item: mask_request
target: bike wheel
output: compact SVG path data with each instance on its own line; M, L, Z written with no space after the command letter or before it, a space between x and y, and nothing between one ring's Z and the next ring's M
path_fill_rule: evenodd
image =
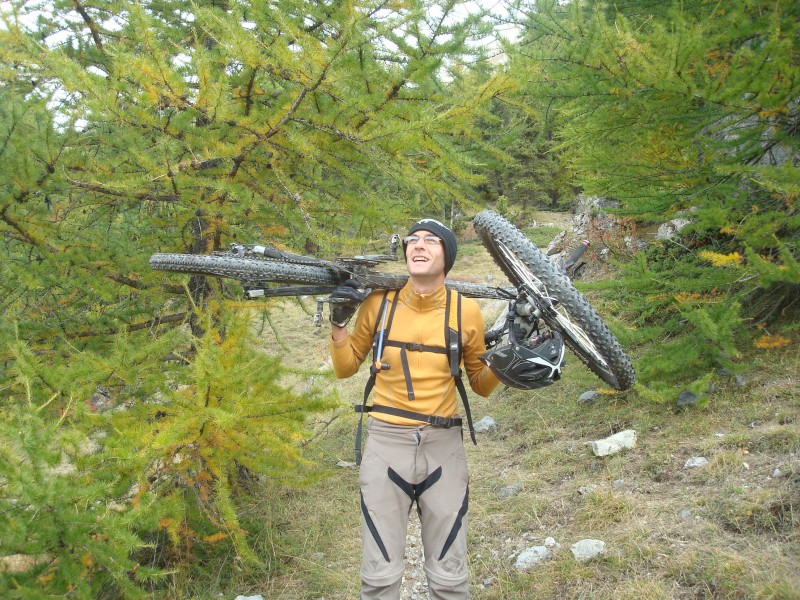
M337 285L341 278L333 271L323 267L297 264L253 258L211 255L161 254L153 254L150 259L151 269L181 273L217 276L246 281L265 281L298 284L310 284Z
M310 284L326 286L333 288L348 278L347 273L323 266L302 264L256 258L213 255L153 254L150 259L151 269L180 273L209 275L235 279L243 282L266 283L277 283L293 285L302 284ZM405 283L408 276L369 272L365 276L367 286L373 289L400 289Z
M549 327L561 333L567 346L599 377L614 388L620 390L627 390L635 383L635 372L627 355L601 318L565 275L559 272L549 259L517 228L501 216L487 209L474 218L475 228L489 253L501 269L520 292L531 296L542 309L542 318Z

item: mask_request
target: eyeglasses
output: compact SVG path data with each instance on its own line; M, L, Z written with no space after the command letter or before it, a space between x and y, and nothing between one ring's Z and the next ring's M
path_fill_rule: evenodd
M422 238L416 235L410 235L403 238L403 243L406 245L414 245L421 239L423 239L425 244L429 246L435 246L441 244L441 239L433 235L427 235Z

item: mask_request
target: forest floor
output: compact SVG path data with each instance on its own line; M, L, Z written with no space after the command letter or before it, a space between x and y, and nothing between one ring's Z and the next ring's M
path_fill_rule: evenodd
M475 421L491 415L498 429L478 436L478 445L465 444L471 473L469 540L472 597L476 599L587 598L597 599L800 598L800 361L796 338L791 346L741 357L746 367L738 377L721 376L715 380L705 407L676 412L674 400L655 402L636 392L612 393L578 361L570 356L563 380L547 388L527 392L500 387L487 399L469 395ZM242 516L243 524L260 524L250 542L265 562L262 569L245 568L231 559L212 566L206 580L196 579L191 595L213 598L258 595L270 600L351 600L359 596L360 518L357 468L352 465L356 418L348 407L361 398L367 370L345 381L329 379L328 328L315 329L311 324L312 298L272 304L259 330L266 350L319 371L314 380L338 396L343 408L313 423L320 433L306 449L316 465L317 480L295 490L280 482L265 482L253 496ZM481 281L506 281L478 241L462 242L453 274ZM421 545L412 524L403 599L427 599L421 567ZM637 431L637 447L611 456L595 457L587 444L627 428ZM524 572L514 564L525 548L543 545L547 537L556 541L550 559ZM589 562L577 562L569 548L582 539L603 540L606 553ZM504 303L480 301L488 325L503 311ZM601 391L600 400L579 403L579 396L589 390ZM688 459L705 457L705 467L688 468ZM569 225L567 215L551 229Z

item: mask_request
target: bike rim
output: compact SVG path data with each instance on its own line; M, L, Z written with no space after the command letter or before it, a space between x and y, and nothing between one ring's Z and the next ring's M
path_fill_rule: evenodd
M596 364L601 369L613 376L607 362L594 343L581 327L572 322L569 314L560 302L556 304L549 302L550 318L556 322L559 329L585 352ZM542 281L504 244L500 240L495 240L495 244L509 267L516 272L523 286L527 287L534 295L549 299L553 298L548 292L546 284Z

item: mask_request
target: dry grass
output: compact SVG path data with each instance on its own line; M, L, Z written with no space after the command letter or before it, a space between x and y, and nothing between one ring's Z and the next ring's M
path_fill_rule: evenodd
M471 472L470 535L472 593L475 599L602 598L649 600L703 598L800 598L800 427L797 374L800 370L799 354L791 347L754 356L751 383L743 389L721 380L705 409L676 413L665 406L646 402L634 392L605 397L593 405L578 404L578 395L602 383L573 359L562 382L549 388L528 393L499 388L489 399L470 397L475 419L490 415L499 423L498 431L479 436L479 447L467 446ZM281 482L269 482L255 494L246 510L247 521L263 524L252 541L267 563L261 574L230 561L218 566L227 572L191 595L234 597L238 594L260 594L272 600L357 598L360 545L357 469L336 466L338 461L351 461L356 418L346 406L361 399L366 372L346 380L320 379L341 399L342 409L308 449L324 476L309 488L289 492ZM268 317L256 314L265 349L322 372L329 366L327 351L328 328L312 328L308 298L300 303L286 300L270 308ZM601 458L593 457L586 443L628 427L638 431L638 447L623 454ZM513 568L514 556L526 547L540 544L550 535L562 546L553 559L526 575ZM460 248L459 275L501 278L477 242ZM573 559L569 547L584 537L605 540L608 552L602 559L581 565ZM691 456L706 456L710 464L700 469L683 468ZM507 499L497 496L501 488L521 483L521 491ZM484 303L486 311L503 310L494 303Z

